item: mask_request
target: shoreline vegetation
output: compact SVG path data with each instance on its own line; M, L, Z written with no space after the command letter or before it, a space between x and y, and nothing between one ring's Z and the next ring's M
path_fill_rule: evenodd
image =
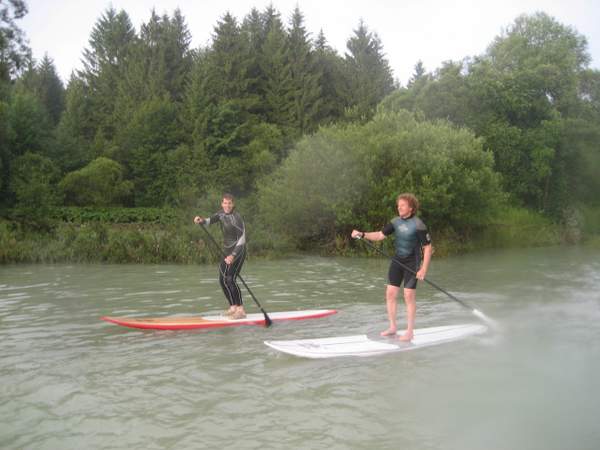
M112 217L109 208L95 211L82 208L75 221L75 209L69 210L71 221L48 219L43 223L28 224L15 220L0 219L0 264L23 263L129 263L152 264L162 263L191 264L215 263L199 228L191 224L190 214L169 210L144 211L133 208L125 216L126 208L116 208ZM519 208L511 208L486 225L462 234L449 230L432 230L436 258L444 257L489 249L550 246L563 244L600 246L600 209L585 209L579 215L579 222L559 224L553 222L543 215ZM305 253L326 256L377 256L372 252L354 244L348 234L337 233L331 238L298 246L281 236L273 235L256 223L248 222L249 254L252 258L277 259ZM128 217L134 220L142 216L155 218L145 222L113 223L110 219ZM392 255L391 239L383 243L383 250ZM218 240L221 234L216 227L210 230ZM65 211L57 211L57 216L64 216Z
M192 225L192 217L215 212L225 191L233 194L248 228L249 255L260 258L277 258L302 253L343 256L372 254L348 238L352 229L379 230L395 215L394 205L398 193L413 192L423 207L419 214L433 236L436 258L484 249L583 243L600 247L600 71L591 67L587 37L544 12L520 15L499 32L484 52L428 69L419 60L405 86L395 79L381 38L361 19L348 37L343 54L329 45L325 31L311 33L298 6L286 17L272 6L251 9L243 18L226 13L214 25L211 41L198 48L191 48L192 34L180 9L159 16L155 11L136 29L126 11L108 7L96 21L83 54L83 68L73 72L65 87L49 55L35 62L15 21L26 13L25 1L0 9L0 24L8 26L7 42L0 41L0 49L14 49L0 64L0 263L28 262L199 263L212 261L200 229ZM384 241L383 250L392 254L392 240Z

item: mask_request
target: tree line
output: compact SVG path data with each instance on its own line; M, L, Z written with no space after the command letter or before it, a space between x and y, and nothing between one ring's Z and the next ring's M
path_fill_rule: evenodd
M96 22L82 56L83 68L72 73L65 89L49 56L34 62L16 22L28 11L23 0L11 0L0 8L0 185L3 210L51 208L55 206L195 206L200 198L225 190L250 199L265 222L309 241L324 233L330 238L353 223L381 225L397 192L412 190L430 205L429 219L440 227L463 228L469 224L483 224L502 205L516 205L559 218L570 214L577 205L597 205L600 188L600 72L591 68L586 38L543 12L519 17L492 41L482 55L449 62L429 73L419 61L406 87L395 82L380 39L362 20L349 38L343 56L331 47L322 30L312 39L299 7L286 20L273 6L252 10L241 20L225 13L214 27L209 46L191 49L191 33L180 10L159 16L154 10L137 31L126 11L108 8Z
M301 12L297 7L287 23L272 6L261 12L254 8L241 22L227 13L215 25L210 46L198 49L190 49L191 34L179 9L161 16L153 12L137 33L125 11L108 8L96 22L83 55L83 69L73 73L65 90L48 55L39 64L30 61L17 77L2 80L10 85L2 98L4 131L2 193L5 204L11 205L34 200L21 183L30 185L37 174L56 196L47 191L45 201L51 204L156 206L184 203L214 187L243 195L253 191L257 179L273 170L283 159L301 135L314 132L321 125L368 115L378 102L394 90L394 82L379 39L362 21L348 41L348 53L341 57L328 44L323 32L311 41Z

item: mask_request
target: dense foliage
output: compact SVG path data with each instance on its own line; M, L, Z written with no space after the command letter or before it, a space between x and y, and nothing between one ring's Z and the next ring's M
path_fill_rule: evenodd
M95 23L83 55L83 69L73 72L65 88L49 55L36 63L16 22L28 11L23 0L10 0L0 6L0 209L9 217L47 217L85 223L92 215L108 222L143 222L147 216L133 212L134 220L119 216L115 207L186 209L218 207L218 192L231 191L253 206L246 214L256 225L255 234L266 237L284 235L298 247L306 247L317 241L332 241L353 227L379 227L394 214L394 199L399 192L412 191L420 197L425 221L440 232L464 236L497 220L499 207L525 208L564 224L593 219L600 196L600 72L591 69L586 38L544 13L520 16L495 39L484 54L460 61L450 61L429 74L420 61L405 88L394 81L380 38L361 21L348 39L344 56L330 47L322 30L314 37L306 28L299 7L286 20L272 5L261 11L253 8L241 21L227 13L215 24L211 42L205 47L190 49L191 33L180 11L158 16L154 10L137 31L126 12L109 7ZM78 213L66 206L88 207Z
M432 74L427 74L418 66L410 85L387 98L383 103L394 109L404 108L420 112L428 119L443 118L471 129L483 139L484 146L494 152L495 170L502 175L504 189L521 205L556 216L574 204L597 203L600 186L597 175L600 170L600 72L588 69L589 59L586 39L571 28L562 25L543 12L528 16L521 16L491 43L486 53L470 60L449 62Z
M456 128L445 122L434 123L418 120L406 111L393 112L381 107L371 121L323 128L315 134L304 138L281 166L260 187L258 194L261 216L273 229L300 240L332 240L338 232L351 230L353 226L361 226L365 229L380 229L395 213L394 207L396 195L401 192L414 192L424 205L436 205L423 208L422 215L431 226L438 229L450 228L461 229L476 227L489 221L504 198L497 173L493 169L493 158L490 152L484 151L482 144L469 130Z

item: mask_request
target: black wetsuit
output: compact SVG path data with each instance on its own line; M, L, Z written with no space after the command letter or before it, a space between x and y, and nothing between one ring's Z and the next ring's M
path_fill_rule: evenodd
M226 256L233 255L234 259L229 266L223 259L219 266L219 281L225 295L230 305L240 306L243 304L241 291L236 282L237 277L241 271L246 255L246 244L245 225L242 218L235 210L228 214L221 210L210 217L204 222L208 225L219 223L223 232L224 244L223 252Z
M395 236L395 254L393 259L397 262L392 261L390 266L388 275L389 279L389 284L399 288L404 280L404 288L409 289L415 289L417 285L417 279L415 274L410 271L403 268L398 262L406 266L416 273L421 265L422 247L432 244L426 225L417 217L413 215L405 219L398 216L385 226L382 231L384 235L388 236L393 233Z

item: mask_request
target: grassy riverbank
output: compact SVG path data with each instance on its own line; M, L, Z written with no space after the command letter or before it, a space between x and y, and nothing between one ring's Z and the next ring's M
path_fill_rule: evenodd
M204 235L198 227L169 220L165 223L111 223L95 221L78 223L55 221L36 227L26 226L19 222L2 219L0 223L0 263L38 262L43 263L84 263L91 262L118 263L166 263L195 264L215 261L214 257L203 239ZM600 209L589 208L581 211L577 225L558 225L542 215L523 209L510 209L487 226L461 233L451 230L432 230L437 257L464 253L482 249L547 246L573 242L575 238L587 245L600 246ZM302 249L295 248L280 237L276 237L249 222L248 227L250 257L282 258L299 250L322 254L341 256L364 255L366 250L343 236L327 243L308 244ZM386 240L387 250L391 253L392 240ZM213 229L214 234L218 237L218 231Z

